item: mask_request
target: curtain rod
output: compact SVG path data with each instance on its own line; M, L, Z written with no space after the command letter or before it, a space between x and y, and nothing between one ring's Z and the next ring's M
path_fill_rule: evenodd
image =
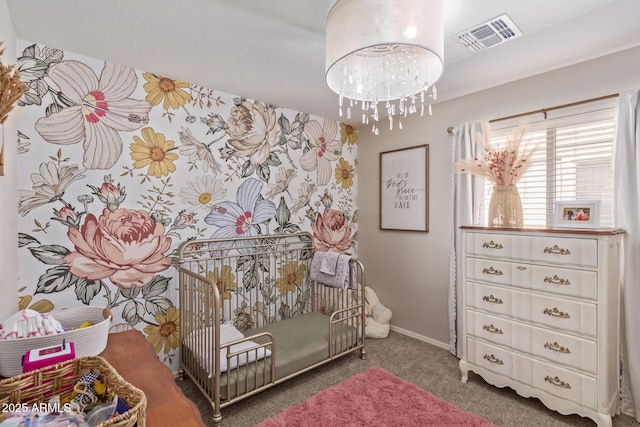
M523 117L534 114L543 113L545 120L547 117L547 112L556 110L580 105L612 98L618 97L618 94L611 94L603 96L565 104L555 106L531 111L523 113L503 117L490 120L489 123L492 123L512 119ZM454 126L447 127L447 133L451 135L453 132Z

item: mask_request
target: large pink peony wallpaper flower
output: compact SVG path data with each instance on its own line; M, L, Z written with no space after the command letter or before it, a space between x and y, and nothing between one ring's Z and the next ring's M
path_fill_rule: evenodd
M171 264L171 259L165 255L171 246L171 238L164 236L165 228L163 224L153 220L146 211L118 208L113 211L105 208L98 219L92 213L86 216L84 222L79 228L69 227L68 236L75 249L64 257L70 273L81 278L93 281L109 278L114 285L123 288L141 287L151 281L155 274L166 270Z
M49 47L20 41L17 62L23 79L30 89L18 102L19 158L19 307L47 310L86 305L108 306L114 315L114 328L133 327L142 331L168 366L175 366L180 326L175 264L177 246L188 239L282 233L310 232L317 250L357 254L357 128L266 103L227 94L159 74L163 70L141 71ZM274 273L280 289L295 293L305 272L302 266L291 264ZM237 288L234 269L229 266L206 274L218 283L225 299L233 298Z

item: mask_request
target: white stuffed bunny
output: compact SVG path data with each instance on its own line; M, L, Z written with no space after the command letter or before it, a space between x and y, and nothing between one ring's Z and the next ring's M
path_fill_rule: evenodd
M392 315L392 311L383 305L380 301L376 293L370 287L366 286L365 289L365 312L366 316L365 327L365 336L368 338L385 338L388 336L390 328L390 322Z

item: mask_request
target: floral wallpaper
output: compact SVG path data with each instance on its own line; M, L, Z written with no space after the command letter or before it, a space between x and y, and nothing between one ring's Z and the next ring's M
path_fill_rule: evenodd
M18 68L29 90L18 102L19 264L19 307L42 311L86 305L109 307L114 316L114 328L132 327L142 330L166 364L177 367L179 322L175 265L177 245L188 239L311 231L317 250L357 254L357 178L356 161L358 132L355 127L154 74L20 40L18 48ZM231 272L212 272L221 276Z

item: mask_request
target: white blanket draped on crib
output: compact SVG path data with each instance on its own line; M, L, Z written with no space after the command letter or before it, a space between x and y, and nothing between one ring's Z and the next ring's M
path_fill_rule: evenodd
M311 264L310 279L331 287L346 289L355 289L356 285L354 282L356 272L350 268L350 262L351 256L332 252L315 252Z

